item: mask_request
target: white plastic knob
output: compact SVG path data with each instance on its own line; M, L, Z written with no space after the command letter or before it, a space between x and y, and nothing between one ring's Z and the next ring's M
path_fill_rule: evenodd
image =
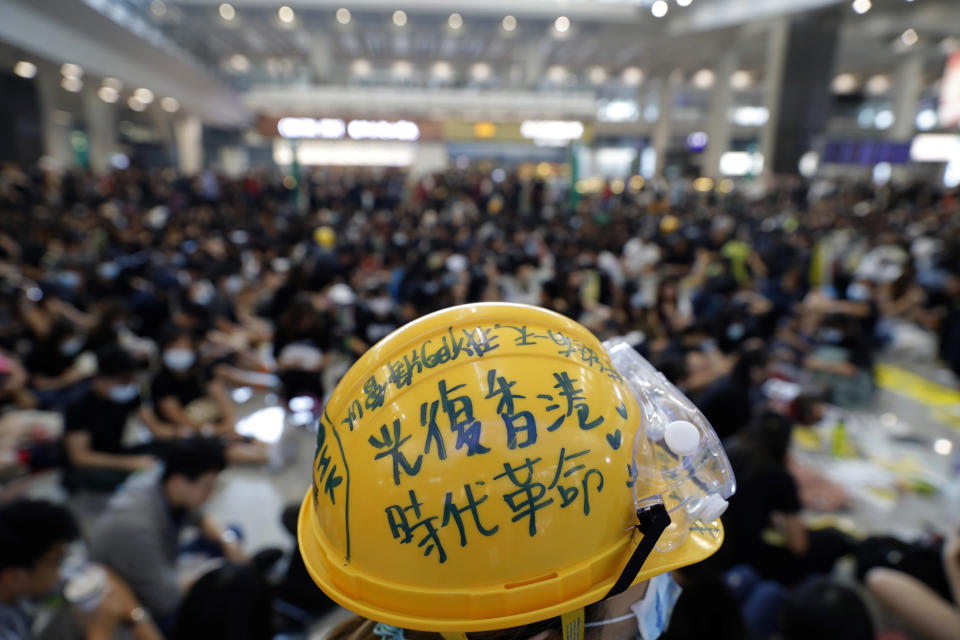
M728 502L720 496L715 494L709 494L704 502L698 511L697 515L702 522L707 523L715 521L725 512L728 506Z
M665 442L669 449L676 455L681 457L691 455L695 453L700 443L700 433L697 427L690 422L682 420L678 420L670 423L666 427L664 435Z

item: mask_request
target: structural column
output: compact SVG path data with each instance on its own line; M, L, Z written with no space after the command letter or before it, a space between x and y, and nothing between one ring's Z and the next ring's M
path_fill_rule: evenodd
M673 86L668 76L664 75L652 80L650 84L655 84L658 98L658 116L653 128L652 145L656 155L655 176L663 177L670 139L670 114L672 103Z
M92 88L88 88L82 93L85 124L88 137L90 166L95 173L102 173L110 168L111 157L117 151L116 118L116 110L115 105L106 103L100 99Z
M739 52L731 46L721 57L715 72L715 84L710 103L707 125L708 144L703 156L703 162L702 171L703 175L716 179L720 177L719 165L721 156L729 150L732 128L730 117L733 95L733 89L730 81L732 74L736 71L739 58Z
M778 106L776 118L771 118L776 143L770 157L765 157L765 164L778 174L797 174L800 157L815 146L817 139L826 129L832 98L830 88L838 39L839 25L843 22L842 15L848 8L837 5L818 11L812 11L794 16L789 25L781 78L790 78L787 82L780 81Z
M73 157L69 141L70 129L69 114L59 108L60 102L58 98L62 89L59 85L59 77L55 72L44 70L37 77L37 86L39 99L40 115L44 154L53 168L62 169L69 167L73 164Z
M193 175L201 171L203 164L202 123L198 117L188 115L177 119L174 123L174 134L176 145L178 167L181 173L188 175Z
M923 58L921 52L911 52L903 57L897 64L895 76L893 97L894 123L887 132L890 139L899 140L907 140L913 135L915 123L916 109L922 90L923 66Z
M768 118L761 131L759 141L759 149L764 159L764 165L763 174L768 175L773 173L773 161L776 149L776 130L780 115L780 100L784 78L784 70L789 32L789 26L786 18L779 18L771 25L769 30L766 51L766 62L764 70L764 105L768 113Z

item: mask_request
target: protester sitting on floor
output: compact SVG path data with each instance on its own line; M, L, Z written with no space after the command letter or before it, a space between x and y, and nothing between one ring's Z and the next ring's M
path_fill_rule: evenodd
M158 441L136 446L127 446L124 442L126 426L131 417L135 415L149 425L156 421L151 413L142 406L138 376L141 366L126 350L116 345L109 345L97 355L97 371L88 390L64 410L66 465L64 484L71 489L89 489L97 491L109 491L115 488L132 472L149 468L155 464L154 456L162 446Z
M727 449L739 489L723 519L728 532L726 543L717 556L716 562L725 567L745 564L754 567L762 576L790 585L813 573L829 573L838 558L853 550L852 543L845 535L834 529L808 530L800 516L801 504L796 482L788 470L787 454L791 438L792 424L786 417L767 411L745 431L728 443ZM769 543L768 530L775 531L782 540L780 544Z
M163 336L160 343L162 365L150 384L156 418L164 425L153 433L166 438L187 436L197 433L221 438L227 445L227 459L234 463L266 463L269 453L265 444L243 438L235 432L236 422L233 408L225 384L214 376L211 370L215 365L204 366L199 360L197 347L189 332L171 327Z
M65 507L44 501L22 499L0 506L0 640L33 640L37 601L57 591L67 547L79 534L75 519ZM92 611L75 616L85 638L92 640L105 640L121 629L128 628L134 640L160 640L161 636L128 587L109 571L102 598ZM58 637L75 626L69 619ZM75 612L65 612L72 617Z
M188 525L195 525L203 538L232 562L245 562L247 557L236 538L199 511L212 495L219 474L226 464L222 446L218 440L198 437L171 443L164 457L163 471L146 474L133 479L115 496L97 522L91 540L91 557L114 571L127 583L164 630L169 631L173 628L181 598L193 582L193 578L179 576L177 569L178 549L181 531Z

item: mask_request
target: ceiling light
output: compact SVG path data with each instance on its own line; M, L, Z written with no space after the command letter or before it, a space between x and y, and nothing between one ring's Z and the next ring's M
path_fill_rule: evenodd
M227 21L230 21L234 19L236 15L236 12L233 6L227 3L223 3L219 5L218 11L221 18Z
M692 78L692 82L694 86L700 89L709 89L715 84L715 75L713 71L709 69L701 69L694 74Z
M677 0L677 5L681 7L685 7L689 6L692 2L694 0Z
M107 103L116 103L119 97L119 92L115 88L108 86L101 86L97 93L98 97L103 101Z
M361 77L365 77L371 75L372 69L370 62L365 59L356 59L351 66L351 70L354 75Z
M854 0L851 6L854 12L861 15L869 11L872 7L871 0Z
M445 61L438 61L433 64L431 71L433 77L440 80L448 80L452 79L454 74L452 65Z
M937 439L934 444L934 451L939 454L944 456L948 455L952 452L953 448L953 444L950 440L944 439Z
M835 76L831 84L831 87L834 93L841 94L848 94L853 92L857 88L858 84L857 78L853 74L847 73L842 73Z
M508 15L503 18L502 23L502 27L505 31L510 32L514 31L517 26L517 20L513 15Z
M232 69L238 72L245 72L249 70L250 66L249 58L242 54L238 53L232 55L229 59L229 63Z
M132 93L139 100L145 104L149 104L153 102L154 98L154 94L151 90L144 88L138 88Z
M177 112L180 108L180 104L178 100L172 97L165 97L161 99L160 104L161 108L166 112L171 113Z
M742 70L738 70L731 75L730 82L731 86L737 89L745 89L751 86L753 82L752 76L749 71Z
M290 7L285 5L278 8L278 17L281 22L287 24L293 23L295 16L294 10Z
M560 16L555 20L554 25L554 29L559 33L565 33L569 30L570 26L570 21L568 17L564 16Z
M150 9L154 16L159 17L163 17L167 12L167 8L163 0L152 0L150 4Z
M71 78L78 79L83 76L83 69L78 65L70 63L66 63L62 65L61 70L62 75L66 78Z
M866 84L867 93L874 95L879 95L888 92L891 87L891 81L888 75L878 74L871 77Z
M102 85L108 87L112 88L119 92L123 87L123 83L116 78L112 77L105 77L102 82Z
M607 74L604 68L600 66L594 66L589 69L589 76L590 82L597 85L602 84L606 80Z
M486 63L480 62L474 64L471 68L471 74L474 79L480 81L488 80L492 76L492 71L490 65Z
M351 20L351 15L350 11L346 8L339 8L336 12L336 18L337 22L343 25L349 24Z
M565 81L567 74L566 68L561 65L552 65L547 71L547 79L554 83L561 83Z
M407 22L407 15L404 11L400 10L396 10L392 16L392 20L395 25L399 27L405 26Z
M61 87L66 90L70 92L78 92L83 88L83 82L79 78L73 77L64 77L61 81Z
M635 66L631 66L624 69L621 75L621 79L624 84L632 86L639 85L643 79L643 73L641 69Z
M412 67L411 63L405 60L397 60L392 66L392 72L395 77L402 78L409 78L412 74Z
M917 32L913 28L909 28L902 33L900 37L900 41L906 46L908 47L912 46L918 42L919 38Z
M924 131L928 131L935 128L938 124L938 113L933 109L924 109L917 114L915 121L917 129Z
M13 72L20 77L29 79L35 77L37 73L37 69L36 65L30 62L21 60L14 65Z
M137 112L141 112L145 110L147 106L135 96L130 96L127 102L130 109Z
M891 110L886 109L878 112L877 113L874 119L874 125L877 129L884 130L889 129L893 124L895 120L895 116Z
M448 24L451 29L458 30L463 26L463 20L462 16L458 13L452 13L448 19Z
M657 18L662 18L668 13L669 7L665 0L656 0L651 6L651 11L653 16Z

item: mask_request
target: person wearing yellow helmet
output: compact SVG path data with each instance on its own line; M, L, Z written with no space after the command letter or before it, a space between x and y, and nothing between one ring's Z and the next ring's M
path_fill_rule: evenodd
M356 362L334 391L319 422L312 486L303 500L298 525L299 548L312 579L332 599L371 622L354 621L334 635L359 639L373 634L398 640L440 634L447 640L548 637L581 640L587 631L604 631L623 623L646 639L659 636L679 591L666 572L704 560L720 547L724 534L719 518L735 488L733 476L718 439L697 409L625 342L601 342L577 322L542 308L513 303L464 304L425 316L386 336Z

